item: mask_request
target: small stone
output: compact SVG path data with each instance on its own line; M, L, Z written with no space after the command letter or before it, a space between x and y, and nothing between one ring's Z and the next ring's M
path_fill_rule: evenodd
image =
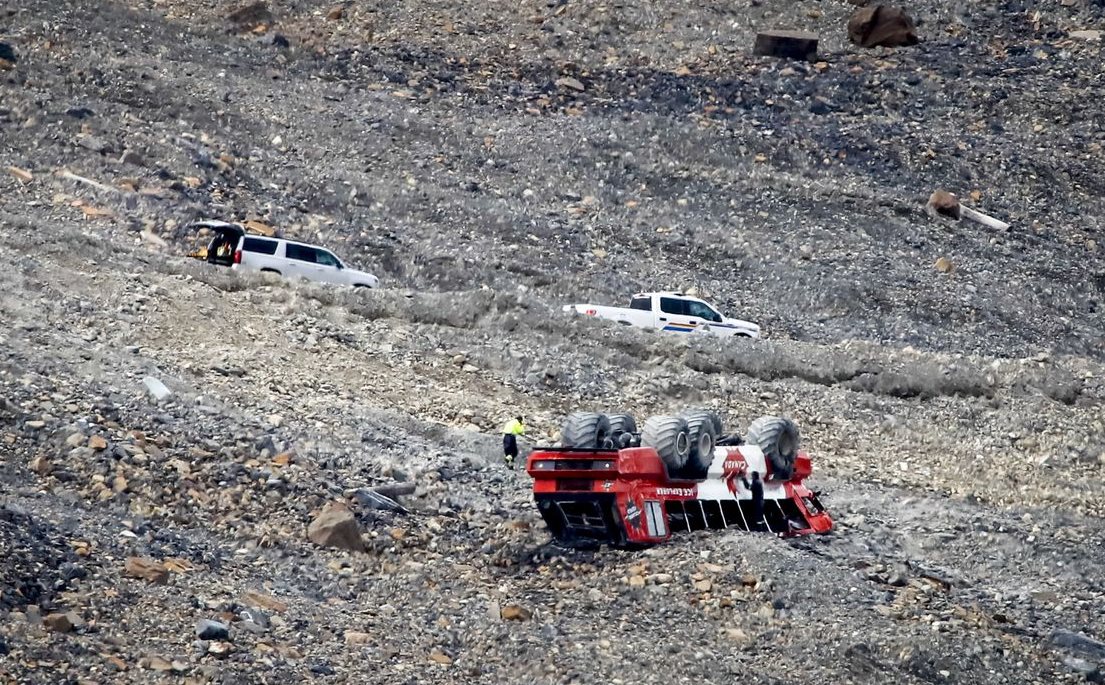
M629 586L632 588L637 588L644 587L646 583L646 579L642 576L637 575L629 577Z
M31 460L30 465L31 470L40 476L47 476L52 469L52 465L45 455L40 455Z
M107 141L97 136L86 135L78 137L77 142L79 146L100 154L105 154L111 152L112 148L111 144Z
M33 181L33 175L27 170L14 166L8 166L8 172L23 184L27 184Z
M694 587L696 591L703 592L709 592L712 588L712 582L708 579L702 579L694 582Z
M31 420L25 422L24 426L31 429L36 430L44 428L46 424L43 420Z
M342 19L344 16L344 7L340 5L332 7L327 13L326 19L332 21L336 21Z
M287 604L270 596L254 591L247 591L242 596L241 601L246 604L272 611L280 613L287 611Z
M172 663L165 659L158 656L152 656L143 661L147 667L153 670L161 672L168 672L174 669Z
M208 619L202 619L198 621L195 630L196 636L202 640L227 640L229 636L229 627L224 623Z
M939 257L934 264L934 268L942 273L949 274L954 271L955 267L952 261L945 257Z
M326 504L308 527L308 539L315 544L326 547L331 547L353 551L364 551L364 545L361 535L360 527L352 513L346 505L340 502L335 501Z
M725 636L729 639L740 644L747 644L751 642L751 637L743 630L739 628L725 628L721 630Z
M953 194L944 190L937 190L931 194L927 204L927 208L930 212L958 220L961 216L959 199Z
M149 376L142 379L152 399L159 402L169 398L172 394L171 390L155 377Z
M429 658L436 663L443 665L452 665L453 659L439 649L435 648L430 652Z
M207 653L218 658L223 658L232 653L234 648L232 644L224 641L214 642L208 646Z
M92 435L88 441L88 447L95 451L102 451L108 447L108 442L101 435Z
M126 150L119 159L120 163L136 166L145 166L145 160L140 154L132 150Z
M1102 41L1105 34L1102 30L1077 30L1069 33L1068 35L1072 38L1080 40L1093 41Z
M371 636L369 633L354 631L345 631L344 636L345 643L348 645L363 645L368 644L371 640Z
M167 582L169 573L165 566L159 562L148 558L130 557L125 561L124 571L127 576L143 579L149 582L157 584L163 584Z
M503 606L501 612L501 618L505 620L524 621L529 620L532 616L532 612L526 608L519 605L512 604Z
M585 90L584 84L579 80L572 77L565 76L556 80L555 84L560 87L582 92Z

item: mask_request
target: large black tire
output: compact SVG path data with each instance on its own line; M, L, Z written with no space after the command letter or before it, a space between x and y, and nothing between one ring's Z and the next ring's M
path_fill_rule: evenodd
M696 478L703 478L707 474L709 467L713 460L714 451L719 435L717 428L721 422L716 413L706 410L693 410L682 413L681 417L687 421L690 446L685 472Z
M609 448L613 446L610 422L606 415L593 412L576 412L566 417L561 429L561 443L563 447L581 449Z
M704 413L709 415L714 428L714 434L718 437L724 435L724 429L722 420L719 414L712 410L704 408L690 408L681 412L680 416L689 420L689 416Z
M611 435L615 446L620 447L628 446L632 443L634 434L638 432L635 420L633 416L625 413L609 414L608 416L610 424Z
M747 444L758 445L770 464L773 480L785 480L791 477L800 444L800 436L798 428L794 422L787 418L771 416L765 416L757 419L750 425L745 439Z
M690 450L690 442L687 422L683 418L672 416L657 416L647 419L641 433L641 446L654 448L666 465L670 475L680 472L686 465Z

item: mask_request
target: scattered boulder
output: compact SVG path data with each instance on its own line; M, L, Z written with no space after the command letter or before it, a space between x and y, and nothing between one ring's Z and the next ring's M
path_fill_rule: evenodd
M9 43L0 42L0 71L14 69L15 65L18 60L14 50Z
M159 402L165 400L173 394L166 385L155 377L147 376L142 380L148 392L152 399Z
M227 15L227 19L233 24L238 31L247 32L266 28L275 22L275 17L268 8L266 3L262 1L252 3L239 8Z
M576 78L565 76L556 80L555 84L559 87L573 90L579 92L583 92L585 88L584 84Z
M500 614L503 620L526 621L532 617L532 612L528 609L522 606L514 604L510 604L502 607Z
M149 582L157 584L163 584L167 582L169 573L165 566L162 563L152 559L137 557L130 557L125 561L124 571L127 576L143 579Z
M848 23L848 38L855 44L863 48L886 47L897 47L914 45L919 42L913 19L901 8L878 4L872 7L865 7L858 10L853 14Z
M106 154L112 152L112 147L111 143L97 136L87 135L78 137L77 142L79 146L99 154Z
M71 632L77 627L83 624L81 618L73 611L61 613L51 613L44 617L43 622L48 629L55 632L66 633Z
M1082 633L1061 629L1056 629L1051 636L1051 640L1055 645L1066 648L1096 660L1105 660L1105 643L1090 637Z
M281 33L274 33L265 39L265 43L270 46L285 49L290 48L291 44L289 39Z
M961 208L958 198L953 194L944 190L936 190L930 197L927 204L927 210L932 213L958 220L961 218Z
M208 619L201 619L197 624L195 630L196 636L202 640L227 640L229 636L229 627L224 623Z
M816 60L819 40L817 34L802 31L780 30L774 30L757 33L753 51L756 55L812 61Z
M1105 35L1105 31L1099 30L1077 30L1075 31L1071 31L1068 35L1073 39L1089 41L1102 41Z
M371 640L371 636L369 633L357 631L345 631L344 635L345 643L352 646L369 644Z
M326 504L308 527L308 539L317 545L355 551L364 551L364 545L361 535L360 527L350 509L343 503L335 501Z
M120 163L136 166L145 166L145 160L140 154L132 150L126 150L122 155L119 160Z

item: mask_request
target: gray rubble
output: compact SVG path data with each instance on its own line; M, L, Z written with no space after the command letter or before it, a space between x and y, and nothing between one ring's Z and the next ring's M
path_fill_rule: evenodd
M5 8L0 34L0 657L0 680L23 683L112 682L604 683L608 682L1074 683L1101 681L1105 616L1105 420L1101 157L1104 133L1100 3L912 3L919 45L861 50L847 40L850 2L532 3L133 2L26 0ZM642 415L708 405L739 430L761 414L784 413L798 421L815 466L814 485L839 524L830 536L790 540L732 532L691 534L651 550L565 549L552 543L532 503L526 475L500 467L500 425L522 411L532 444L552 444L561 416L575 409L619 409ZM265 222L287 236L330 245L350 263L379 274L386 289L356 293L220 269L186 256L204 242L185 227L196 218ZM573 318L559 310L564 302L623 302L633 290L688 287L765 328L763 341L690 340ZM755 33L780 27L819 35L816 63L751 56ZM1005 232L927 214L925 200L939 187L1011 225ZM327 509L340 515L338 546L311 542L311 525Z

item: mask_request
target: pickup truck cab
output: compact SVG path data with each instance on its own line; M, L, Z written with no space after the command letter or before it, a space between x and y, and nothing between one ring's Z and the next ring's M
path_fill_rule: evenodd
M752 322L724 317L715 307L705 301L695 297L675 292L653 292L633 295L629 308L622 308L589 304L566 305L563 309L615 321L624 325L682 333L713 335L717 337L735 337L760 338L760 327Z
M250 234L239 224L216 221L203 221L192 224L197 228L203 228L215 234L205 251L207 262L218 265L229 266L234 269L275 273L289 279L297 278L317 282L359 287L378 288L378 278L372 274L347 267L332 251L322 247L281 238Z

